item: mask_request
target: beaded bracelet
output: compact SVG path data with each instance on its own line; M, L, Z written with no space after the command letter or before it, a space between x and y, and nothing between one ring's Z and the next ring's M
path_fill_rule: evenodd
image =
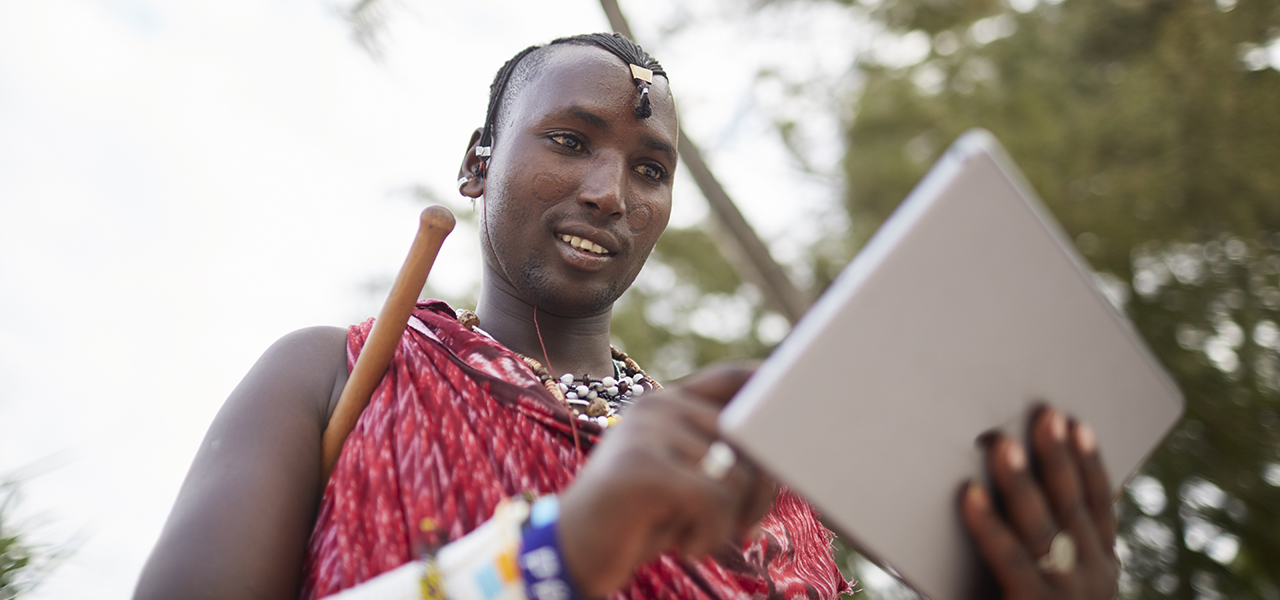
M559 508L558 498L553 495L540 497L530 509L530 518L524 529L519 561L524 580L525 589L529 600L582 600L570 581L563 557L557 531Z

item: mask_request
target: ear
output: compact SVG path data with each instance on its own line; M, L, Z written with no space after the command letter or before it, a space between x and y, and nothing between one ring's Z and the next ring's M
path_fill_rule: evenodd
M460 185L459 191L462 195L473 198L478 198L484 194L485 186L485 179L483 174L482 165L488 159L477 156L476 151L482 135L482 129L477 128L473 133L471 137L459 171L459 180L466 179L465 183Z

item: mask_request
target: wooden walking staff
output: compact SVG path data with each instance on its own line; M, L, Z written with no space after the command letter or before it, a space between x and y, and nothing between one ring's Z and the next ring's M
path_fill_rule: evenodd
M373 392L385 373L442 244L455 225L455 217L446 207L435 205L423 210L420 217L420 226L406 259L397 276L351 373L322 437L322 485L326 484L338 458L345 440L353 429L359 416L370 400Z

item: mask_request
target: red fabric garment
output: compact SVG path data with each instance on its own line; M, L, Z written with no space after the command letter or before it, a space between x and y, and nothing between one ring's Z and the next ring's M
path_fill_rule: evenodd
M302 599L324 598L419 557L421 551L458 539L489 518L500 500L527 492L539 495L564 491L585 459L575 448L567 410L557 403L516 355L492 339L463 328L443 301L419 303L387 373L349 436L326 488L308 550ZM727 547L715 556L689 565L671 554L641 566L628 587L612 596L615 600L649 598L832 598L849 589L831 558L831 534L817 520L814 509L785 489L761 525L766 535L739 548ZM371 319L348 330L348 363L353 366L372 326ZM585 450L598 440L600 427L583 422L578 431ZM431 518L437 529L423 533L419 524Z

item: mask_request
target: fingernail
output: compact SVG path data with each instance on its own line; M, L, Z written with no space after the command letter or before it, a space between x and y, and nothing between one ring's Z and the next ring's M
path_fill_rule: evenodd
M1075 427L1075 436L1077 445L1080 452L1084 454L1089 454L1095 451L1097 446L1096 436L1092 428L1088 424L1080 423Z
M1034 423L1047 411L1051 409L1047 404L1037 403L1032 409L1030 415L1030 422Z
M990 449L998 438L1000 434L995 430L988 430L978 436L975 441L976 445L984 449Z
M989 507L986 494L982 487L975 482L970 482L966 491L967 501L974 509L985 510Z
M1050 435L1055 442L1062 442L1066 440L1067 429L1065 417L1059 411L1055 411L1051 414L1050 421Z
M1026 467L1027 461L1026 453L1020 444L1011 440L1006 451L1006 459L1010 467L1016 471L1020 471Z

